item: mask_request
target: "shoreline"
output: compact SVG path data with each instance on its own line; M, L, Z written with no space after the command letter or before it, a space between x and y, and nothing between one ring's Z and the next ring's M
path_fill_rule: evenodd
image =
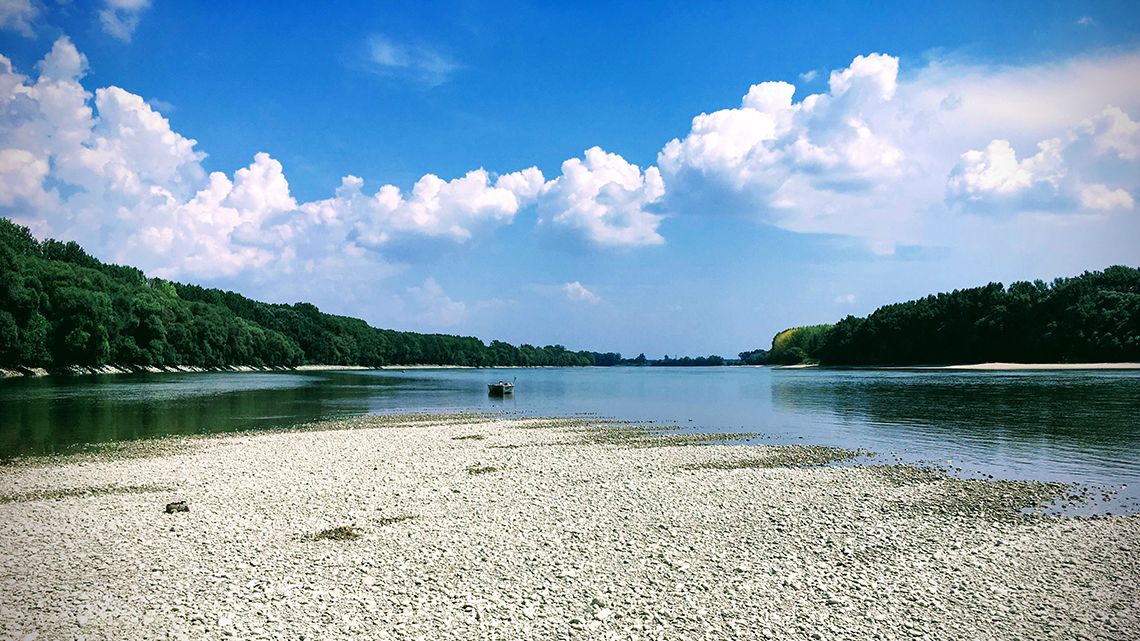
M956 365L920 367L906 368L910 369L929 369L995 371L1021 371L1044 370L1131 370L1140 369L1140 363L1130 362L1113 363L1109 362L1091 363L1022 363L988 362L987 363Z
M48 368L20 366L16 367L0 368L0 379L32 377L110 375L150 373L268 372L350 371L437 370L466 369L548 369L554 366L492 366L436 365L425 364L369 366L355 365L330 365L314 364L294 366L266 366L242 365L212 366L208 367L184 365L164 366L153 366L110 364L97 366L84 366L78 365Z
M96 456L0 468L0 583L0 639L38 632L41 638L351 638L651 638L939 637L948 629L961 638L1130 638L1140 627L1140 518L1136 516L1091 519L1020 516L1020 508L1062 490L1040 483L955 480L904 466L815 466L854 453L802 446L722 445L692 447L701 440L682 434L651 435L640 428L582 419L519 419L466 415L365 417L318 424L307 430L180 438L134 457ZM164 514L164 504L185 500L190 512Z
M166 366L116 365L109 364L98 366L82 366L78 365L55 368L26 367L0 368L0 379L11 378L58 376L64 377L77 376L135 374L144 373L200 373L223 372L290 372L356 370L369 370L374 368L363 366L329 365L303 365L294 367L282 366L265 366L243 365L215 366L208 367L184 365Z
M1029 363L988 362L972 364L891 366L829 366L816 364L772 365L773 369L808 369L841 370L893 371L952 371L956 370L975 371L1055 371L1078 370L1140 370L1140 362L1059 363Z

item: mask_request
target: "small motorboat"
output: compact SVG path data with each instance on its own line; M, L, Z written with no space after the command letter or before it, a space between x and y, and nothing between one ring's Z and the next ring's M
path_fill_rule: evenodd
M502 396L513 393L514 384L515 383L501 380L488 386L489 396Z

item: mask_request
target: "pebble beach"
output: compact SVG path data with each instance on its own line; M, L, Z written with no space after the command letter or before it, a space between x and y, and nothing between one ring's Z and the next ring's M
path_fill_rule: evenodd
M858 453L821 447L722 444L699 437L589 419L511 419L479 415L366 417L316 425L301 430L136 442L68 456L17 460L0 470L0 639L1133 639L1140 636L1140 519L1135 516L1080 518L1028 514L1026 508L1065 498L1071 489L1053 484L958 479L912 467L860 465ZM189 511L166 513L165 505L184 500Z

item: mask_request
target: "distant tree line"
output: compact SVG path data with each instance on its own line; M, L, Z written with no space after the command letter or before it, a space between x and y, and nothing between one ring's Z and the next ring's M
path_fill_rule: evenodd
M489 345L473 337L415 333L373 328L362 320L322 313L313 304L269 304L251 300L235 293L149 278L136 268L105 264L87 254L77 243L35 239L28 229L0 217L0 367L90 365L296 366L302 364L364 365L413 364L488 366L578 366L595 364L595 352L573 352L560 345L539 347L494 341Z
M666 354L662 359L648 359L643 353L632 359L623 358L620 353L603 353L591 352L595 366L656 366L689 367L721 366L729 363L722 356L713 355L702 357L688 357L672 358Z
M816 362L826 365L885 365L960 364L984 362L1067 363L1140 361L1140 269L1115 265L1102 271L1087 272L1073 278L1059 278L1048 284L1042 281L1012 283L1008 288L999 283L929 296L920 299L881 307L866 317L849 316L835 324L788 329L776 335L767 357L768 362L784 364Z
M763 365L768 364L768 360L769 354L768 350L762 349L757 349L749 351L741 352L738 355L739 359L738 364L743 365Z

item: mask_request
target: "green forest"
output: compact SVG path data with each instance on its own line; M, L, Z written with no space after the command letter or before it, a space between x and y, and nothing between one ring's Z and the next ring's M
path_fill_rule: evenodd
M377 329L358 319L322 313L313 304L266 304L231 292L149 278L136 268L102 263L73 242L37 241L27 228L0 217L0 367L62 367L74 365L186 366L215 367L238 365L291 367L306 364L375 366L401 364L488 366L593 366L596 353L570 351L560 345L538 347L493 341L489 346L477 338Z
M377 329L358 319L324 313L310 303L268 304L231 292L146 277L138 268L101 263L73 242L35 239L28 229L0 217L0 368L104 365L221 367L239 365L292 367L305 364L374 366L393 365L532 366L713 366L725 364L921 365L988 362L1062 363L1140 361L1140 269L1122 266L1046 282L993 283L881 307L866 317L849 316L834 324L792 328L775 335L770 348L739 353L739 361L727 361L719 356L647 359L643 354L629 360L614 352L571 351L560 345L539 347L494 341L487 345L478 338Z
M986 362L1063 363L1140 361L1140 269L1115 265L1102 271L1086 272L1073 278L1058 278L1051 282L1016 282L1007 287L997 283L928 296L924 298L881 307L866 317L849 316L833 324L789 329L777 334L769 351L742 352L741 356L778 364L814 363L841 366L964 364Z

